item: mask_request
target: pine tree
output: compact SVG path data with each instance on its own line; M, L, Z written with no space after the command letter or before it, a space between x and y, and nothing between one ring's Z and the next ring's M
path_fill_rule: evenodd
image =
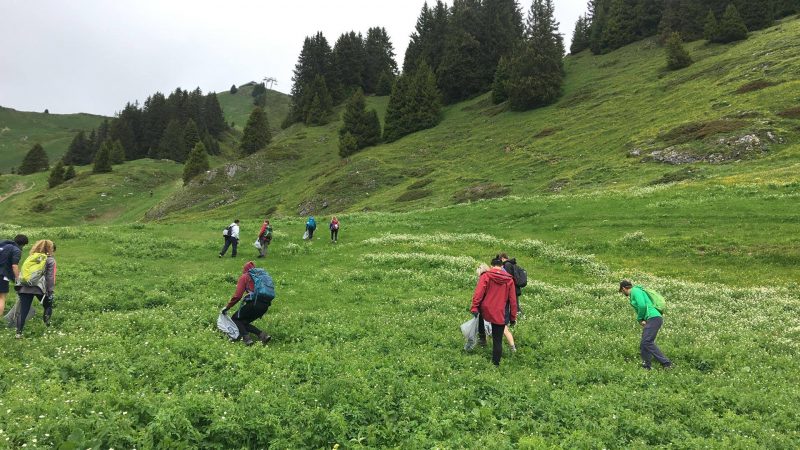
M135 135L129 123L118 118L112 121L109 131L108 140L116 142L120 142L122 149L122 159L119 163L123 162L127 159L134 159L138 154L137 146L136 142Z
M75 169L73 165L69 165L66 169L63 179L66 181L73 179L76 175L76 173Z
M603 50L614 50L635 41L638 37L636 28L637 26L636 8L637 0L612 0L608 13L607 20L601 39Z
M388 104L384 130L384 140L391 142L411 133L436 126L441 119L441 107L440 94L436 85L436 79L431 69L425 62L421 61L414 74L402 74L395 84Z
M585 16L580 16L576 23L571 43L570 52L573 55L589 48L590 44L590 24L589 19Z
M748 30L734 5L730 4L726 9L724 14L719 24L718 30L719 32L714 42L723 43L728 43L745 39L747 38Z
M211 93L206 96L205 101L204 113L205 117L205 123L207 131L213 136L218 138L221 134L227 130L228 126L221 106L216 93Z
M326 39L320 32L314 36L306 38L297 63L294 70L291 98L290 112L282 125L284 128L294 123L307 121L308 114L315 97L320 93L311 91L314 87L318 87L317 77L322 77L328 97L331 98L326 86L335 84L334 76L332 68L332 51ZM317 99L318 105L325 103L327 99Z
M709 10L705 23L704 30L704 38L708 41L715 41L719 34L719 24L713 11L714 10Z
M395 83L388 103L383 134L383 139L387 142L393 142L410 133L412 128L410 123L409 106L409 98L411 94L411 88L412 80L411 75L404 73L399 77Z
M220 155L220 147L219 142L215 139L208 133L206 131L203 135L201 140L206 149L206 152L211 155Z
M205 147L202 142L197 142L190 154L184 167L183 176L184 185L188 184L190 180L191 180L198 175L208 171L210 167L208 159L208 155Z
M49 164L49 159L43 147L39 143L33 144L33 146L25 156L18 170L18 174L22 175L26 175L50 169Z
M564 50L563 41L558 31L558 25L554 17L553 0L533 0L528 20L526 41L520 45L509 61L508 78L505 89L509 99L509 107L513 110L522 111L552 103L560 96L564 77L563 56Z
M230 94L235 95L238 91L237 85L233 84L230 89L229 92Z
M675 32L666 42L667 66L668 70L678 70L687 67L692 64L692 60L688 53L683 46L681 37L679 33Z
M658 34L658 26L663 13L664 5L664 0L637 0L634 16L636 17L636 24L635 28L637 39L640 39Z
M736 7L742 20L749 31L759 30L767 27L772 24L774 16L773 7L774 0L733 0L733 3Z
M358 140L351 134L348 132L339 137L339 155L343 158L355 153L359 150L358 144Z
M449 31L449 8L441 0L437 0L436 5L430 9L426 2L422 9L404 57L403 73L414 73L419 63L423 61L435 72L440 65L444 52L444 44Z
M366 93L373 93L379 95L389 95L391 90L391 80L396 76L398 68L395 59L395 52L389 36L385 28L379 27L369 28L364 44L365 55L364 68L364 72L362 78L362 87ZM390 82L387 89L384 78L388 76Z
M148 157L156 159L166 157L166 155L162 155L158 147L168 124L170 120L170 111L165 97L161 92L156 92L145 101L143 114L144 132L142 148L148 150Z
M111 149L111 145L110 141L106 140L101 146L98 152L95 157L93 169L93 173L108 173L112 171L112 165L110 157Z
M266 147L271 142L271 133L269 127L267 115L263 109L255 107L250 115L247 124L244 129L242 140L240 144L240 150L247 155L255 153Z
M500 58L510 54L523 37L524 33L523 17L519 6L516 0L485 0L481 1L480 15L481 25L476 36L481 44L481 59L482 75L484 89L492 83Z
M48 180L48 184L49 188L53 188L63 183L65 179L65 174L63 162L60 159L53 168L50 173Z
M173 118L169 123L157 148L156 154L150 157L165 159L170 159L177 162L184 162L187 156L187 152L184 137L184 128L179 120Z
M375 94L379 96L384 96L391 95L392 88L395 81L396 77L393 73L388 72L384 72L380 77L377 85L375 90Z
M314 80L310 87L306 90L307 94L311 96L311 100L304 112L305 116L305 123L309 125L324 125L328 122L333 109L333 101L324 78L322 75L318 75Z
M363 77L366 64L366 54L364 41L361 34L352 31L341 35L334 46L332 53L332 70L337 81L337 85L328 87L334 102L337 104L339 99L350 96L356 90L364 86Z
M346 103L343 115L343 124L339 131L340 139L340 144L339 153L341 157L346 157L355 152L363 148L377 144L380 140L381 136L381 128L377 113L374 109L369 112L366 109L366 102L362 91L359 88ZM356 140L355 146L350 145L349 139L342 140L347 134Z
M606 52L607 50L603 45L604 30L607 24L607 16L611 0L595 0L591 7L590 11L592 18L590 29L590 48L593 54L601 54Z
M109 157L112 165L122 164L125 160L125 152L124 148L122 144L119 140L113 140L111 143Z
M184 128L184 143L185 147L193 149L196 144L200 141L200 133L196 124L193 119L189 119Z
M90 146L83 131L79 131L73 139L66 153L63 158L64 162L68 164L73 164L82 165L89 164L92 160L93 155Z
M492 102L495 104L500 104L508 99L508 94L506 88L509 78L509 58L504 56L499 62L492 87Z

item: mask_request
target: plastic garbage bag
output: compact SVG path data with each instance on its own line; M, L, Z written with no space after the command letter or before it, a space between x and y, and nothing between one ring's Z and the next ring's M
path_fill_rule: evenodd
M308 240L309 238L309 233L306 229L305 233L304 231L303 240Z
M9 328L16 328L17 318L19 314L19 300L14 305L4 317ZM27 317L26 322L31 319L35 316L35 309L32 303Z
M239 332L238 328L231 318L221 312L217 320L217 325L218 329L227 335L232 340L239 339Z
M259 240L257 239L253 244L256 249L261 250L262 246Z
M478 339L478 323L479 319L477 317L473 317L472 319L462 324L461 327L462 334L463 334L466 341L464 347L464 351L470 351L477 345Z

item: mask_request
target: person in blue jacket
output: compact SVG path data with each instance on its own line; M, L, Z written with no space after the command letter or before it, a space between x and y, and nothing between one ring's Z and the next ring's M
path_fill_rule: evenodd
M316 222L313 216L310 216L307 221L306 224L306 230L308 234L308 238L309 240L313 239L313 234L316 229Z

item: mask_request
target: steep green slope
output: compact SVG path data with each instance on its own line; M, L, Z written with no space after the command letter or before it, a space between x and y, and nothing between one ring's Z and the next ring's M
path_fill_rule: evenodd
M81 130L87 131L97 127L106 117L88 114L47 114L32 112L24 112L0 106L0 173L10 173L12 167L17 167L35 142L41 143L52 162L61 157L66 151L75 134Z
M567 58L567 75L563 98L555 105L524 113L503 112L504 107L491 105L486 95L445 109L443 122L436 128L411 135L399 141L366 150L345 161L337 157L337 122L323 127L294 126L278 137L267 150L217 171L215 175L183 191L154 210L151 218L182 211L220 216L243 210L277 210L285 214L366 209L393 210L445 205L488 197L620 188L686 180L704 185L796 180L800 153L800 124L797 113L800 78L800 20L789 19L772 28L753 34L749 40L731 45L709 45L701 41L687 45L696 64L679 72L665 72L664 51L651 41L639 42L607 55L593 56L587 53ZM371 99L370 103L384 108L387 99ZM691 162L678 167L670 162Z
M224 112L226 120L229 124L234 123L236 129L242 130L246 124L251 112L254 107L252 94L253 88L252 84L240 86L236 94L232 94L229 92L224 92L216 93ZM289 111L290 98L288 95L272 90L268 90L266 96L266 103L265 107L270 125L274 133L279 132L281 124Z

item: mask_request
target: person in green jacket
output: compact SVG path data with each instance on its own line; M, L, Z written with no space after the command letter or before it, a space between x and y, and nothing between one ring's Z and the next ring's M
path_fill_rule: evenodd
M661 314L654 306L650 298L644 290L639 286L633 286L629 280L621 280L619 291L628 298L637 315L637 320L643 328L640 346L640 350L642 361L642 369L651 370L651 362L654 357L665 369L670 369L672 365L671 361L663 354L655 342L658 333L663 323L663 318Z

